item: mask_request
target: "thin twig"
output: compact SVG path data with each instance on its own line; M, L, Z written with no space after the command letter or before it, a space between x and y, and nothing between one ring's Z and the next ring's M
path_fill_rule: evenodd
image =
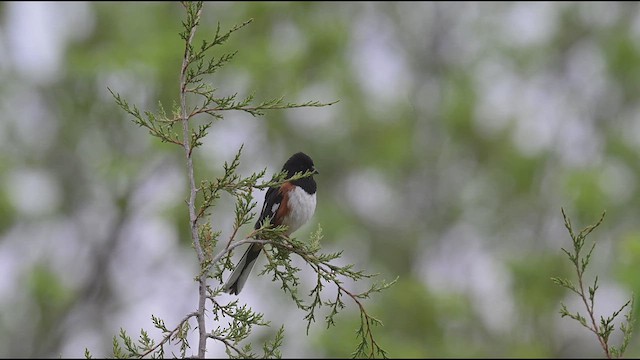
M222 337L212 334L211 334L206 335L210 338L220 341L224 343L226 347L233 349L237 354L244 358L245 358L249 357L243 352L232 344L227 338Z
M361 302L358 297L341 285L339 281L335 280L331 281L337 286L339 292L343 292L347 294L358 306L360 311L361 317L364 317L366 327L365 328L365 336L368 336L371 343L371 352L369 356L371 358L373 358L375 353L375 348L378 347L377 343L374 339L373 334L371 330L371 316L367 312L365 308ZM315 264L306 258L307 257L300 254L299 255L318 273L322 272L329 275L332 271L328 270L324 268L322 263ZM329 267L331 265L325 264Z
M181 329L184 323L188 321L191 317L197 317L199 313L195 312L193 312L186 315L173 330L168 333L158 344L140 355L140 359L147 355L151 353L164 344L168 341L169 341L171 337L177 330Z
M585 294L583 282L583 270L582 273L577 265L576 269L578 277L578 282L580 291L580 295L589 315L592 324L592 328L588 327L597 337L600 344L606 354L607 358L611 359L611 352L610 354L608 343L603 339L601 335L598 331L598 326L596 320L595 321L593 302L591 306L588 303L587 298Z
M191 117L204 113L212 115L220 111L227 111L231 110L242 111L250 113L255 113L259 111L266 110L277 110L297 108L308 107L320 107L329 106L337 103L339 101L333 101L328 103L314 103L292 104L284 104L256 106L225 106L207 107L203 107L198 109L194 109L188 116Z
M199 8L195 16L193 24L188 39L185 44L185 50L182 62L180 77L180 93L181 117L183 132L183 145L186 157L190 189L190 194L188 202L192 238L201 268L205 261L205 256L201 245L197 228L197 219L195 211L196 189L191 146L190 142L189 115L187 111L186 97L187 97L186 89L187 85L186 73L190 64L191 52L191 45L197 29L202 11L202 3L198 3ZM199 334L198 357L204 358L206 351L206 344L207 336L205 318L205 311L207 280L207 276L200 276L199 282L198 326ZM191 4L185 4L186 8Z

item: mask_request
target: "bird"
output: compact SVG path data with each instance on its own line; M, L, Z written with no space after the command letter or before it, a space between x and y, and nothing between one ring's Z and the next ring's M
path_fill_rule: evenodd
M289 179L296 173L312 172L310 176L295 180L287 180L279 186L269 188L266 192L261 213L253 229L260 229L267 220L274 227L281 225L286 225L285 235L289 236L310 220L316 209L316 195L317 185L312 175L319 174L311 157L302 152L297 152L286 161L282 168L282 172L286 172L285 179ZM238 295L243 288L252 269L263 248L263 244L253 243L247 249L223 287L223 291L233 295Z

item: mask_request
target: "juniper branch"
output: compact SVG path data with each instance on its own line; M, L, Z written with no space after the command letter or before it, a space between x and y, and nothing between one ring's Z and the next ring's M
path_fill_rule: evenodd
M563 209L562 210L565 225L573 242L573 252L562 248L563 251L568 257L575 267L578 283L576 287L570 280L562 278L553 277L552 281L557 284L570 290L579 296L587 311L588 320L577 312L573 313L569 311L565 304L561 302L561 308L560 313L562 317L569 317L577 321L584 327L596 335L597 339L607 358L618 357L622 356L628 344L633 326L633 318L630 316L633 309L633 298L625 303L621 308L608 317L600 316L600 324L596 321L595 310L595 296L598 289L598 278L596 275L593 286L588 286L585 292L584 277L585 270L588 266L596 244L594 242L586 255L581 255L585 242L587 236L601 224L604 219L606 212L604 212L600 218L594 225L590 225L586 227L577 234L573 230L570 220ZM619 349L609 344L609 339L614 330L613 322L616 317L630 304L629 312L626 316L626 322L621 325L621 330L624 336L622 345Z
M196 317L198 314L195 312L191 312L184 317L173 330L169 331L165 328L162 330L167 333L159 343L153 347L142 353L139 357L142 358L148 355L156 350L162 346L169 341L174 334L183 328L183 327L192 317ZM158 322L158 324L161 320L154 318L154 322ZM162 328L164 325L162 322ZM159 325L156 326L160 328Z
M284 235L284 229L276 228L269 229L261 228L256 236L267 239L266 242L272 246L271 251L266 251L268 262L261 274L269 272L273 273L274 279L281 281L281 289L289 293L298 307L307 312L306 318L308 332L311 322L315 320L315 310L323 305L328 305L332 308L330 314L326 317L327 327L334 324L333 318L344 305L340 298L341 294L345 294L355 302L360 312L361 320L361 325L357 332L360 342L352 355L356 357L366 356L371 357L379 356L386 357L386 353L379 345L375 339L372 329L372 325L382 325L381 321L371 316L366 310L361 300L369 297L372 292L379 292L393 285L397 279L389 283L374 284L369 290L361 293L354 293L345 288L338 276L349 278L356 281L363 278L372 278L378 274L366 274L362 271L352 271L352 265L340 266L333 265L331 261L338 258L342 253L326 254L319 254L316 247L307 245ZM294 253L303 259L317 275L316 285L310 294L312 298L311 304L306 306L296 291L299 280L295 274L300 270L291 266L288 256L289 253ZM324 281L335 285L337 289L336 300L323 302L320 295ZM321 237L320 230L313 236ZM278 270L279 266L283 266L285 270ZM369 352L365 351L369 347Z

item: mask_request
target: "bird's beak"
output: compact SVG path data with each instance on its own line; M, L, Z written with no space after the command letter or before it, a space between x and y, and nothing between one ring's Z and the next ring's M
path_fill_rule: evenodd
M313 174L319 174L319 171L314 168L313 170Z

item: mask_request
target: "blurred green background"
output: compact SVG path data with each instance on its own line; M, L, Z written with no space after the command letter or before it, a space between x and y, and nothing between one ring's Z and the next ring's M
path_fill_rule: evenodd
M296 234L301 240L321 224L324 251L344 250L343 260L389 281L399 276L398 284L366 301L369 311L386 325L375 329L380 345L393 357L603 357L595 336L572 320L559 318L560 301L584 314L579 298L551 283L550 276L575 276L560 248L571 248L560 210L563 206L577 230L595 222L606 209L605 223L589 237L598 242L588 279L598 274L601 286L596 296L597 315L609 315L640 290L640 30L640 5L636 2L501 2L497 3L279 2L206 2L198 38L213 34L218 21L225 30L252 17L255 21L238 32L217 52L240 50L234 61L209 79L220 95L255 93L257 101L283 96L289 101L340 101L330 107L272 111L257 119L243 113L230 113L214 125L195 159L197 180L215 177L243 143L241 175L267 168L267 174L276 173L289 155L302 150L313 157L319 172L318 208L312 222ZM177 146L159 143L116 106L107 86L144 110L157 111L159 100L168 109L176 99L183 44L178 36L184 13L179 3L165 2L6 2L0 3L0 330L0 357L82 357L86 346L97 357L109 355L112 338L122 327L135 337L141 327L152 331L151 313L172 326L197 306L196 257L190 246L185 202L187 188L184 155ZM352 302L336 319L338 325L327 330L322 322L313 325L307 338L303 316L271 280L255 271L240 297L274 324L274 329L259 329L251 339L261 341L284 323L286 332L283 353L286 357L347 357L355 347L359 314ZM226 236L231 232L233 200L225 197L210 220ZM312 271L304 267L303 287L313 287ZM210 356L225 356L222 346L210 342ZM637 334L626 355L640 357ZM617 329L611 343L619 345L621 333ZM263 192L255 195L261 207Z

